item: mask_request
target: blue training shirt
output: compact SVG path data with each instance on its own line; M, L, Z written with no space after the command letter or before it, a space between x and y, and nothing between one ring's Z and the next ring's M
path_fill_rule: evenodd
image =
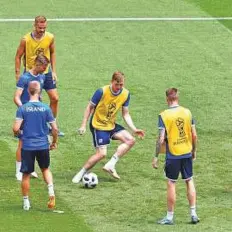
M22 95L21 96L21 100L22 104L23 104L27 103L30 99L30 97L28 91L28 86L31 81L38 81L40 84L41 89L43 88L45 79L45 75L43 74L39 74L36 76L30 73L31 72L26 72L22 74L22 75L18 81L16 85L18 89L23 89Z
M49 129L47 123L51 123L55 121L55 119L53 115L49 106L41 102L37 101L29 101L29 102L19 107L16 113L16 120L23 120L22 128L23 130L23 134L21 138L22 140L22 148L25 150L41 150L48 149L49 147L49 143L47 135L48 135L49 131Z

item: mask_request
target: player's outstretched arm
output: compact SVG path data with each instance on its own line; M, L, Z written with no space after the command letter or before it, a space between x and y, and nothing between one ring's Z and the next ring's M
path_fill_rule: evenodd
M141 129L137 129L135 126L129 113L129 111L128 107L122 107L122 115L124 120L128 126L133 132L134 133L141 138L143 138L145 136L145 132Z
M20 76L20 72L21 62L22 57L25 53L26 42L25 39L21 39L20 43L17 49L15 57L15 76L17 82Z
M91 102L89 102L85 110L84 115L81 126L78 130L78 132L81 136L82 135L86 132L86 125L88 121L90 116L93 112L95 108L95 105Z

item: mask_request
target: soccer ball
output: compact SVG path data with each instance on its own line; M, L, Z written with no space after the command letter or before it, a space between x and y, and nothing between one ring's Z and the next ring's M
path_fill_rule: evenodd
M98 182L98 178L96 174L91 172L92 173L87 173L83 176L82 181L83 184L85 188L95 188L97 186Z

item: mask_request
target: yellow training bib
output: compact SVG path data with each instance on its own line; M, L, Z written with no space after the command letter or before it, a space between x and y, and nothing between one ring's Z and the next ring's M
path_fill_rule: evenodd
M164 123L167 135L168 145L169 150L173 155L177 156L189 153L192 151L192 129L191 131L192 123L192 116L190 110L180 106L177 107L168 109L162 112L160 115Z
M45 35L40 40L36 40L32 37L32 33L30 32L24 36L24 38L26 42L25 60L25 65L26 71L30 70L34 65L34 62L37 55L41 54L45 55L50 61L50 46L54 38L53 34L49 33L50 32L45 32ZM49 67L48 67L45 72L46 73L48 73Z
M115 126L116 114L118 111L126 101L128 98L129 92L127 89L123 88L120 94L116 95L113 94L111 90L109 85L102 87L103 91L103 94L100 101L99 102L96 107L95 111L93 115L92 122L93 127L99 130L110 130L114 129Z

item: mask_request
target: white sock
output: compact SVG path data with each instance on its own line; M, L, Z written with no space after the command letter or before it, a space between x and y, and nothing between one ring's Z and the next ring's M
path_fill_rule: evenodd
M29 197L27 196L23 196L23 201L24 205L28 205L29 204L30 206Z
M107 164L114 167L115 166L119 159L118 155L116 154L115 154L111 157L110 162L109 160Z
M54 189L54 185L53 184L49 184L47 185L48 189L48 192L49 196L55 196Z
M196 211L196 206L190 206L190 212L191 216L197 216Z
M84 167L78 172L80 173L77 173L83 177L84 175L87 171Z
M171 212L167 211L167 216L166 216L168 220L173 220L174 212Z
M16 173L17 175L20 171L21 167L21 161L19 162L20 161L16 161Z

